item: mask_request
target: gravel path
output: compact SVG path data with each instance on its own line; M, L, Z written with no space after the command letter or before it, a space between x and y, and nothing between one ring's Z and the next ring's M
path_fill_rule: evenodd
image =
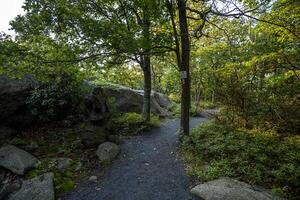
M97 183L88 181L81 183L70 193L63 199L70 200L188 200L197 199L189 195L189 179L186 175L183 165L176 156L176 149L178 145L178 136L176 133L179 127L179 119L168 119L160 127L125 141L125 144L121 145L121 153L105 173L104 177L100 179ZM206 118L191 118L191 128L207 119Z

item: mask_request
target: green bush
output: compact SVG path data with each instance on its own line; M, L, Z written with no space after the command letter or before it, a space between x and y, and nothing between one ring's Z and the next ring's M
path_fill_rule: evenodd
M172 101L172 103L170 107L170 111L172 112L175 117L180 117L181 113L181 105L180 107L181 104L176 103Z
M200 101L200 107L206 109L212 109L216 107L216 105L209 101Z
M45 121L53 120L57 119L61 119L68 114L77 111L77 110L82 99L83 94L87 88L83 85L83 81L79 79L71 74L70 75L66 74L62 74L59 76L57 76L51 81L43 84L32 92L30 97L27 99L27 103L30 107L33 114L37 116L40 120Z
M180 117L181 115L181 104L175 103L173 101L170 107L170 110L173 114L175 117ZM200 110L199 107L198 109L194 103L191 103L190 114L190 116L197 116L199 114Z
M232 130L213 121L201 125L194 129L190 137L184 140L183 157L188 164L188 173L199 178L200 180L205 181L211 180L223 176L238 178L251 184L255 184L262 185L268 188L272 188L277 191L284 191L286 197L291 197L299 195L300 181L300 138L295 136L286 137L284 138L272 132L262 132L255 130Z
M128 113L124 113L119 116L116 120L117 123L126 124L138 124L143 122L143 118L141 114L136 113L132 112Z
M153 114L151 114L149 122L145 122L141 114L130 112L132 113L123 113L117 116L113 116L114 118L113 120L118 128L118 130L119 134L128 135L135 135L146 129L150 128L151 127L157 127L160 125L160 121L159 117Z

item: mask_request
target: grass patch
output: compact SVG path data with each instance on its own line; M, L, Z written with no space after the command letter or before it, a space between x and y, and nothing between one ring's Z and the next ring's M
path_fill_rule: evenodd
M283 137L271 132L263 132L256 130L233 130L217 124L214 120L196 127L192 132L190 137L184 138L181 153L184 160L187 164L187 170L189 175L199 178L202 181L209 181L224 176L235 178L251 184L259 185L271 189L275 193L290 199L294 199L300 196L300 164L300 138L296 136Z

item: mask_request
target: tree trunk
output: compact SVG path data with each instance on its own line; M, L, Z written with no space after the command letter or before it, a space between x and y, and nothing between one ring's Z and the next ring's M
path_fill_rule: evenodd
M197 111L198 111L198 108L200 104L200 99L201 95L200 90L200 83L196 83L195 98L195 103Z
M182 57L181 55L180 71L185 71L186 73L186 77L182 78L181 81L182 92L181 97L181 132L185 135L189 135L189 121L190 99L190 74L189 70L190 52L189 34L187 21L186 10L186 4L185 0L177 0L178 4L179 18L180 29L181 47L181 51Z
M150 57L149 55L145 55L143 61L144 59L143 75L144 73L144 87L143 112L143 117L144 121L149 121L150 119L150 112L151 106L150 108L151 102L151 74L150 61Z
M143 110L143 118L145 122L150 121L150 119L151 91L151 64L150 53L151 49L150 32L150 25L149 16L147 15L147 11L145 11L145 18L139 23L142 27L143 41L143 53L141 56L143 75L144 73L144 89Z

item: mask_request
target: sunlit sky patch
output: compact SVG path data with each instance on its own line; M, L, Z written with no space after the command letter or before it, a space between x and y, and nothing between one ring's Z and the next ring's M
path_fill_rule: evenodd
M25 13L23 12L22 6L25 0L0 0L0 32L4 32L9 34L13 34L14 33L12 30L8 30L11 28L9 24L10 21L14 19L17 15Z

